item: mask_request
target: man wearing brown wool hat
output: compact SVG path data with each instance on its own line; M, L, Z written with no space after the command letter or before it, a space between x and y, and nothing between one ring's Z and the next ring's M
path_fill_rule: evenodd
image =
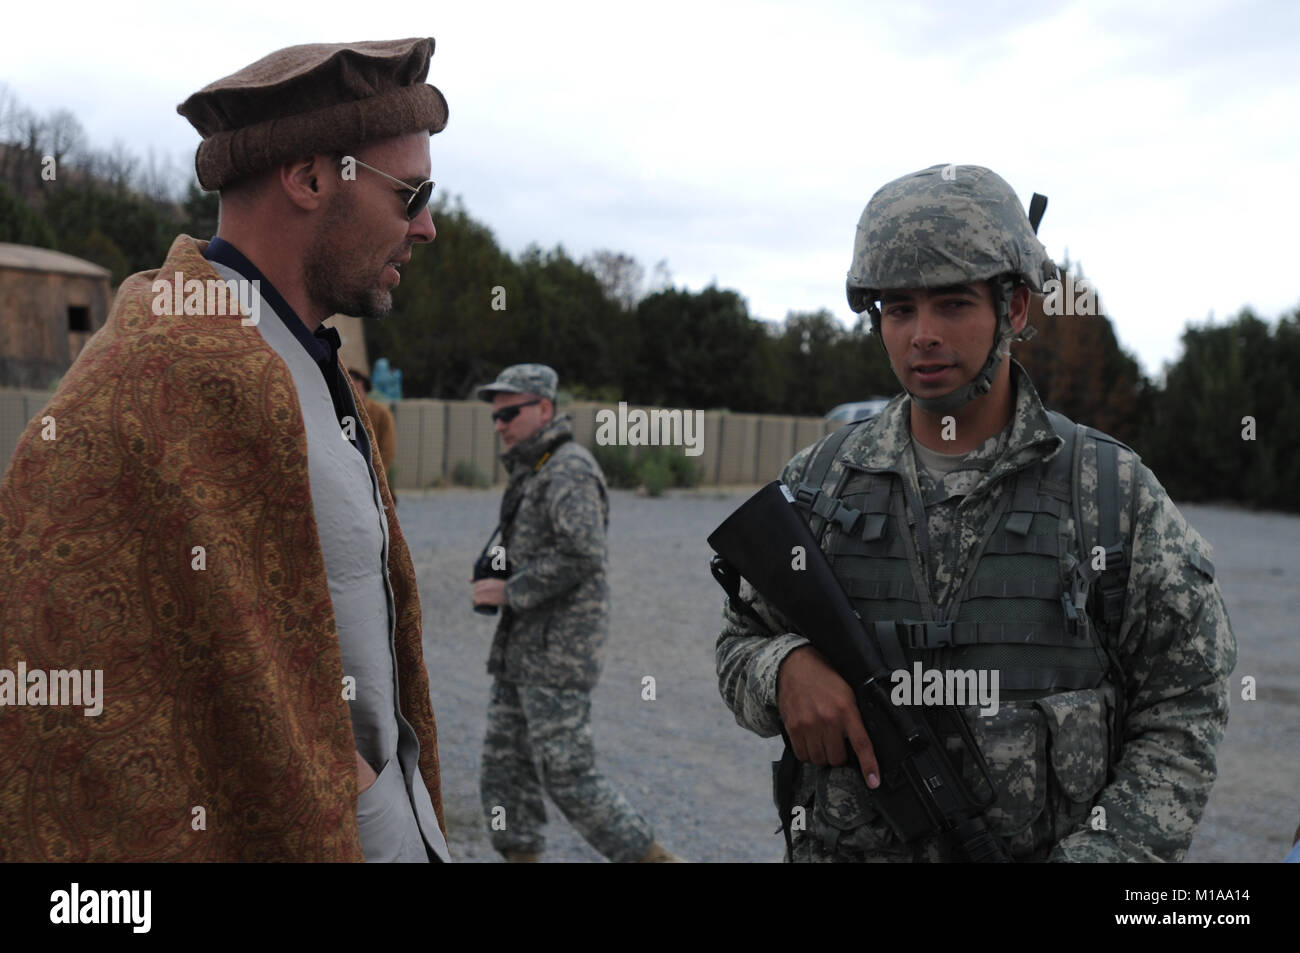
M304 45L280 50L194 94L178 109L202 135L195 166L202 187L222 193L218 235L209 242L179 235L161 268L125 280L106 324L89 342L49 403L24 434L0 486L0 671L36 672L0 712L0 861L377 861L447 861L435 724L422 652L421 614L412 563L376 453L372 424L337 357L338 336L320 323L335 312L382 317L415 244L433 241L429 138L447 123L446 100L426 79L434 41L416 40ZM69 690L72 673L98 688L91 703Z

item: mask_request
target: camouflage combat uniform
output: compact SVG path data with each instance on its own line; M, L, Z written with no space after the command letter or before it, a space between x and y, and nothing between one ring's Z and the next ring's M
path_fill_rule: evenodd
M497 851L541 852L546 814L542 799L543 788L571 823L597 851L615 862L638 861L654 841L650 826L596 770L590 717L591 693L599 677L608 625L609 593L605 570L608 505L603 475L589 451L573 441L570 419L560 416L502 456L511 477L502 502L502 541L513 572L505 587L507 601L491 649L488 670L494 676L481 774L481 800L489 823L504 808L505 830L490 829Z
M1229 715L1227 678L1236 661L1236 644L1209 562L1209 546L1185 521L1150 470L1119 444L1120 534L1132 540L1132 557L1116 647L1122 677L1108 669L1097 685L1065 691L1049 685L1041 692L1010 693L991 717L981 717L974 705L961 710L990 767L998 798L985 817L1018 861L1177 861L1184 857L1216 776L1215 752ZM1027 375L1013 361L1014 411L1008 427L971 452L959 470L937 481L917 461L911 442L909 397L900 395L875 419L855 429L837 452L830 478L845 470L886 472L893 485L904 487L910 561L926 618L948 619L954 597L978 565L1002 498L1013 491L1015 473L1055 454L1061 444ZM932 837L907 845L900 843L873 808L858 767L798 766L794 804L803 806L806 829L794 825L794 861L918 861L950 859L945 846ZM765 737L781 732L776 683L781 662L804 643L745 582L740 592L766 622L766 629L727 604L716 654L721 694L741 725ZM843 531L829 520L820 540L842 582L861 570L844 544ZM1083 523L1096 523L1097 444L1084 442L1082 473ZM1125 697L1121 760L1111 764L1109 718L1119 687ZM780 479L793 488L802 482L819 443L791 458ZM845 584L865 620L867 588ZM1062 515L1062 536L1073 539L1073 518Z

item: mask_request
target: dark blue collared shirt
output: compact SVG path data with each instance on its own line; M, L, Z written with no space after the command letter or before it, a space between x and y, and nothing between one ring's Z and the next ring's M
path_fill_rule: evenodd
M340 370L337 354L342 343L336 330L322 325L312 334L275 287L251 261L231 243L214 236L210 241L204 254L206 259L220 263L238 272L248 280L257 280L262 296L286 327L306 350L320 369L329 390L341 431L343 418L350 417L354 422L352 443L366 460L370 459L368 439L356 408L350 384Z

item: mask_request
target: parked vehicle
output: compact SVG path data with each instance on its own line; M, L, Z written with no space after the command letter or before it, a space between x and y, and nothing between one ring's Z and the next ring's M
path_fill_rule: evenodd
M873 417L880 413L889 402L891 398L883 397L876 397L863 401L844 403L837 406L826 415L824 419L828 422L838 424L847 424Z

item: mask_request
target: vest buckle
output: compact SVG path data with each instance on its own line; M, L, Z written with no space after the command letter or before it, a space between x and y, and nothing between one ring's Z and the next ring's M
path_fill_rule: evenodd
M1128 559L1122 543L1115 543L1105 549L1105 570L1102 575L1102 585L1100 589L1102 598L1102 615L1104 624L1111 626L1117 625L1122 617L1126 586L1120 584L1120 579L1128 564Z
M951 647L953 621L935 622L904 620L898 624L903 630L904 640L909 647L915 650Z
M803 507L811 511L822 491L820 487L815 487L808 484L800 484L794 491L795 501L796 505Z

